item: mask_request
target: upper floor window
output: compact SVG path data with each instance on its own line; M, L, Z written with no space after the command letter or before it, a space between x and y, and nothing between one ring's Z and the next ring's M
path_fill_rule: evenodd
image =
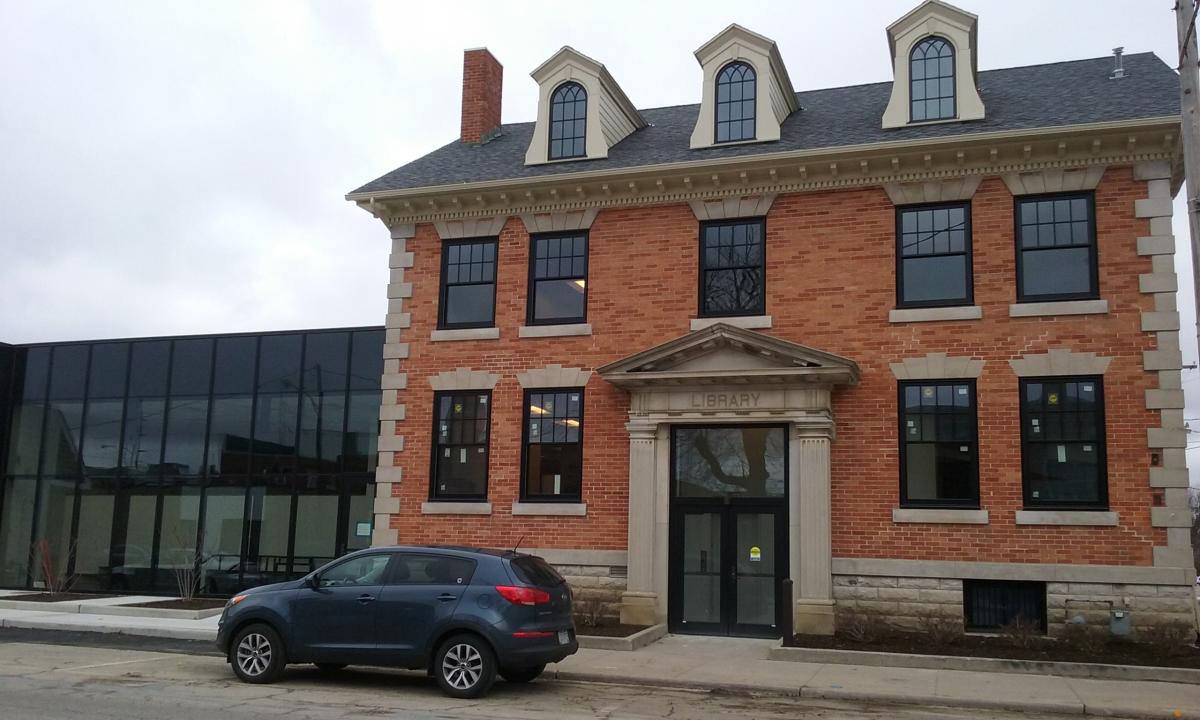
M897 303L899 307L946 306L970 304L973 299L970 218L969 203L955 203L946 205L901 207L897 209Z
M701 317L760 315L765 314L765 220L758 219L704 223L701 228L700 271L700 312Z
M579 501L581 497L582 467L582 432L583 392L582 387L558 390L532 390L525 393L526 420L525 431L526 445L525 449L524 498L531 500Z
M1019 301L1093 299L1099 296L1094 207L1094 196L1090 193L1023 197L1016 200L1016 215L1018 254L1017 276Z
M724 142L756 139L756 77L754 69L748 64L740 61L728 64L718 73L716 83L716 109L715 142Z
M528 319L529 324L553 324L586 322L586 304L588 239L585 233L536 235L531 239L530 276Z
M439 328L447 329L458 328L491 327L494 323L496 254L497 248L496 239L482 240L444 241L443 246L439 316Z
M491 391L436 392L434 402L433 484L431 499L451 499L484 500L487 495L487 485Z
M550 110L550 137L549 160L586 157L586 132L587 94L582 85L574 82L568 82L561 85L553 92Z
M947 40L932 35L916 44L910 55L910 84L911 119L914 122L955 118L956 114L954 48Z
M1101 379L1097 377L1056 377L1037 379L1022 379L1020 383L1021 440L1023 465L1024 501L1026 507L1058 507L1107 508L1104 413Z
M969 380L905 382L900 384L901 422L901 507L979 507L977 433L974 382Z

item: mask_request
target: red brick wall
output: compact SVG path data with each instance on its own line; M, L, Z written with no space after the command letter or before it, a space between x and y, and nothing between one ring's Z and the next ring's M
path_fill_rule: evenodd
M775 322L770 334L854 359L863 371L860 386L833 394L838 436L832 447L834 556L1060 563L1151 564L1154 533L1150 527L1146 428L1156 425L1154 413L1144 409L1144 390L1153 386L1153 375L1141 371L1141 351L1153 348L1153 336L1141 333L1139 312L1151 308L1151 297L1139 294L1137 274L1151 271L1149 260L1136 255L1136 236L1148 234L1148 222L1133 218L1133 200L1146 194L1128 168L1109 169L1096 193L1101 294L1111 305L1108 315L1019 319L1008 318L1008 305L1015 300L1013 198L999 178L985 179L972 201L975 298L985 314L982 321L891 325L886 318L895 300L894 207L881 189L786 195L777 198L767 219L768 310ZM628 396L594 376L586 387L584 496L588 517L511 517L509 508L519 495L522 392L515 373L551 363L590 369L684 334L696 315L698 223L686 205L600 211L591 229L588 316L595 333L589 337L519 339L516 331L525 319L528 237L520 219L510 218L500 238L496 320L500 341L430 343L428 337L436 325L440 242L432 227L424 224L407 246L414 252L412 328L403 332L412 352L401 368L408 373L408 389L400 391L408 418L397 425L407 444L395 461L403 467L401 514L392 519L402 542L453 542L512 545L523 535L525 547L623 549L626 543L628 440L625 430ZM1122 520L1117 528L1015 527L1014 518L1021 505L1017 380L1006 360L1059 347L1114 357L1105 378L1110 503ZM978 387L980 494L991 523L981 526L896 525L890 515L898 500L896 381L887 364L931 351L987 359ZM429 375L462 366L502 376L494 391L489 490L492 516L422 516L419 505L428 497L432 417Z
M468 143L479 143L486 135L499 127L501 122L502 86L502 66L487 49L475 49L464 52L461 123L461 141Z

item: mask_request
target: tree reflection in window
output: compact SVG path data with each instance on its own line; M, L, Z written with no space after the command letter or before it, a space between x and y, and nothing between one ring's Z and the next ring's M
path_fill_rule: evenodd
M786 484L786 441L783 427L747 426L739 427L675 428L674 471L677 497L715 497L730 496L753 497L780 497L784 495Z

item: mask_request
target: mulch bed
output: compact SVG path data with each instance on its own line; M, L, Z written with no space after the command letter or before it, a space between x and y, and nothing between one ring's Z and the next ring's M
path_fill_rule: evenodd
M183 610L203 610L221 608L227 603L224 599L202 598L194 598L190 600L178 599L155 601L125 605L123 607L138 607Z
M26 602L44 602L48 603L55 602L74 601L98 599L118 597L114 595L79 593L36 593L21 595L6 596L0 599L6 600Z
M796 635L795 639L799 647L809 648L991 658L1056 662L1073 662L1187 668L1200 669L1200 649L1194 646L1183 648L1170 654L1153 645L1116 640L1109 642L1102 651L1086 653L1062 642L1040 637L1033 646L1027 648L1013 645L1011 640L1005 637L965 635L951 643L935 644L922 636L899 636L866 642L854 641L840 637Z
M611 624L603 624L592 626L586 626L576 623L576 627L577 635L586 636L615 637L628 637L636 633L646 629L646 626L622 624L617 623Z

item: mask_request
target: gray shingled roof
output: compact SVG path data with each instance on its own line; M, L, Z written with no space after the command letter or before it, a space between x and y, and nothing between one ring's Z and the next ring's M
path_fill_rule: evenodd
M940 138L983 133L1169 116L1179 113L1177 73L1151 52L1125 56L1126 78L1109 80L1114 60L1109 57L979 72L977 85L986 108L986 119L968 122L884 129L879 125L891 91L891 82L801 92L796 95L802 109L784 120L778 142L691 150L688 146L699 105L686 105L642 110L649 124L612 147L606 159L532 166L523 164L535 123L504 124L498 137L482 145L467 145L456 140L353 191L362 193L507 179L552 176L584 171L625 168L686 161L925 138Z

